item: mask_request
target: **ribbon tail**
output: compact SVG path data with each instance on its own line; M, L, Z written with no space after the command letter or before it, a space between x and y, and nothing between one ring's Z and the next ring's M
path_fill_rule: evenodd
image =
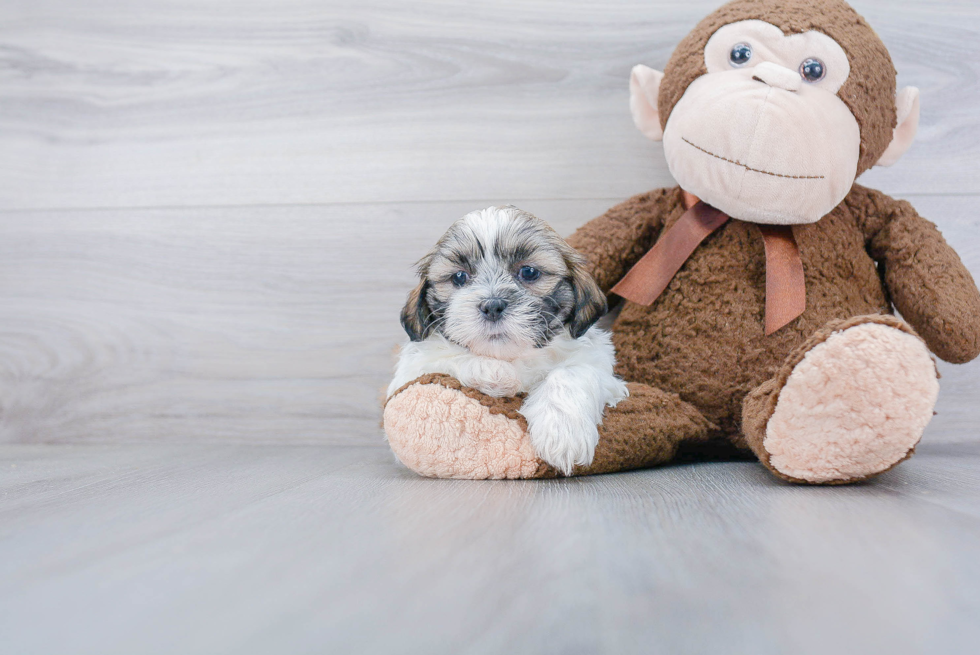
M770 335L787 325L802 314L806 308L806 289L803 265L791 226L769 225L757 225L764 239L766 259L766 284L765 335Z
M726 222L729 217L720 211L703 202L699 202L684 213L658 240L654 245L610 291L632 302L649 306L661 295L675 275L702 241Z

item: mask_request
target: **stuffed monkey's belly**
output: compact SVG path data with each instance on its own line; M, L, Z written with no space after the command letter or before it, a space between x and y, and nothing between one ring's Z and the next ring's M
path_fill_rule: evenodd
M855 227L831 214L815 224L794 229L806 270L807 308L803 315L772 335L764 335L765 301L765 258L762 237L754 225L732 220L697 249L658 300L648 307L627 302L613 325L613 338L617 353L617 373L628 381L642 382L678 395L698 408L728 436L740 434L741 402L752 389L773 376L790 352L831 319L887 312L889 305L874 266ZM832 240L836 247L821 247Z

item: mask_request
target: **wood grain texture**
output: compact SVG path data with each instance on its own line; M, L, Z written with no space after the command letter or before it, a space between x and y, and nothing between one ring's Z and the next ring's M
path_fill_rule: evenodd
M497 197L537 199L623 197L670 182L660 146L645 141L633 127L628 111L627 73L636 62L662 68L677 41L721 1L467 2L210 0L206 2L33 0L3 3L0 14L0 209L191 206L462 200ZM866 175L865 183L892 193L980 193L980 90L980 15L973 0L854 0L891 49L903 83L922 88L922 122L918 142L898 166Z
M414 280L412 266L456 217L491 202L484 202L308 207L176 209L131 211L7 212L0 219L0 442L115 442L380 443L380 394L390 378L395 346L404 339L397 315ZM980 363L961 366L941 365L943 393L926 441L977 439L975 399L980 395ZM975 197L912 197L921 213L936 220L979 280L980 264ZM564 235L613 204L613 200L520 202L520 206L551 222Z
M980 610L980 445L925 446L916 457L876 481L851 487L813 488L783 485L754 463L703 464L564 481L480 482L423 480L396 465L384 448L284 446L0 446L0 627L4 652L80 654L229 653L678 653L973 653L980 630L975 618Z

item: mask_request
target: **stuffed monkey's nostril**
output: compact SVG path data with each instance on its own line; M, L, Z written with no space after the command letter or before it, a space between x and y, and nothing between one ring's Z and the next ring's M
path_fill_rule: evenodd
M489 298L479 305L479 309L488 320L495 322L499 320L508 305L507 301L501 298Z
M766 84L772 87L794 92L799 90L802 85L802 80L799 73L788 69L782 66L769 62L763 62L752 68L753 74L752 79Z

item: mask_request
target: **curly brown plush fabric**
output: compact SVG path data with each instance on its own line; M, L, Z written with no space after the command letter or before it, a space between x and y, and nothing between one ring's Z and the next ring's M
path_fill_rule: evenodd
M861 147L857 175L871 168L889 145L897 120L894 102L882 102L882 99L893 99L896 94L896 72L888 51L876 33L854 9L841 0L736 0L724 5L701 21L679 44L665 68L658 100L659 116L664 127L674 106L694 80L707 73L704 60L704 47L711 36L724 25L745 20L762 20L778 27L787 35L814 30L831 36L846 52L851 63L851 74L837 94L852 112L861 130Z
M762 237L756 225L733 219L705 240L677 274L660 298L648 307L627 302L613 325L619 376L673 393L694 406L716 427L711 436L732 440L738 447L748 447L742 434L742 400L755 388L775 375L793 351L829 322L863 315L892 313L892 301L933 352L951 362L967 362L980 354L980 294L966 268L932 223L920 218L908 203L897 201L879 192L856 185L845 201L817 223L793 227L806 275L807 309L800 317L767 338L764 333L765 293L765 258ZM592 261L592 272L605 292L640 258L655 238L684 212L680 188L658 190L634 197L580 228L567 241Z

